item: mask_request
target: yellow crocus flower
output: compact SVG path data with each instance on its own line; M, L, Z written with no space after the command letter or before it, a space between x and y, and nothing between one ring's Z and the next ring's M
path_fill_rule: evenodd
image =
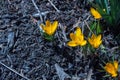
M101 37L101 35L95 36L97 35L92 34L92 37L90 38L88 38L88 42L95 48L98 48L102 42Z
M117 71L118 73L118 61L114 61L113 63L108 62L110 63L106 63L105 67L104 68L108 74L109 73L112 77L116 77L118 75Z
M93 8L90 8L90 11L92 15L93 15L95 19L100 19L102 17L98 11Z
M42 29L43 29L45 33L49 35L53 35L55 32L58 26L58 21L54 21L52 24L48 19L46 22L46 25L42 24L40 25Z
M84 39L84 35L83 35L81 30L78 26L75 33L70 33L71 42L70 40L67 44L67 45L72 47L79 46L79 45L82 46L86 45L87 41L85 40Z

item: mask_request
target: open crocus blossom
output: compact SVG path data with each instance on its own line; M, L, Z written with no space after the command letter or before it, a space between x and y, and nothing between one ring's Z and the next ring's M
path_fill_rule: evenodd
M67 45L72 47L79 46L79 45L82 46L86 45L87 41L85 40L84 39L84 35L83 35L81 30L78 26L75 33L70 33L71 42L70 40L67 44Z
M90 8L90 11L92 15L93 15L95 19L100 19L102 17L98 11L93 8Z
M54 21L52 24L48 19L46 22L46 25L42 24L40 25L46 34L50 35L50 36L54 34L56 30L58 25L58 21Z
M108 74L109 73L112 77L116 77L118 74L118 61L114 61L113 63L108 62L110 63L106 63L105 67L104 68Z
M96 36L95 33L94 35L93 33L91 38L88 38L88 42L95 48L98 48L102 42L101 37L101 35Z

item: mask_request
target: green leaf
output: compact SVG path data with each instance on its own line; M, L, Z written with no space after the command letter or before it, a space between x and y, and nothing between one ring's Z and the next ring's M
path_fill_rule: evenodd
M110 77L110 75L108 74L104 76L102 77Z
M101 33L102 32L101 27L99 23L99 20L96 27L97 27L97 32L96 33L97 35Z
M53 35L49 35L45 33L44 34L44 38L49 41L53 41L54 38Z
M96 8L96 10L100 13L102 17L106 22L107 23L106 27L108 27L112 30L111 31L113 30L113 33L115 29L116 30L120 29L120 25L119 27L120 23L120 15L119 17L120 13L120 0L94 0L94 3L91 3L92 7ZM120 32L120 31L118 32L119 34Z

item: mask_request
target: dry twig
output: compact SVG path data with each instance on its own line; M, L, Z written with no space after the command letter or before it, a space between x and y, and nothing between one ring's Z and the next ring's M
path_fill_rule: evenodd
M11 4L11 2L12 1L8 0L8 3Z
M0 62L0 64L8 69L13 72L27 80L31 80L29 79L22 74L19 73L15 70L5 65L4 63Z
M32 2L37 10L39 14L41 20L41 24L43 21L41 13L34 0L32 0Z
M59 14L60 10L58 10L56 6L51 2L53 1L48 0L50 3L55 9Z

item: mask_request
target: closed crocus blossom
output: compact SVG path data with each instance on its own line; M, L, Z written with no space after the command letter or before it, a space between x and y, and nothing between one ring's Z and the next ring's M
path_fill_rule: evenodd
M54 34L56 30L58 25L58 21L54 21L52 24L48 19L46 22L46 25L42 24L40 25L46 34L51 35L53 35Z
M100 19L102 17L98 11L93 8L90 8L90 11L92 15L93 15L95 19Z
M92 37L90 38L88 38L88 42L95 48L98 48L102 42L101 37L101 35L95 36L97 35L92 34Z
M78 26L75 33L70 33L71 42L70 40L67 44L67 45L72 47L79 46L79 45L82 46L86 45L87 41L85 40L84 39L84 35L82 33L80 28Z
M105 67L104 68L108 74L109 73L112 77L116 77L118 74L118 61L114 61L113 63L108 62L110 63L106 63Z

